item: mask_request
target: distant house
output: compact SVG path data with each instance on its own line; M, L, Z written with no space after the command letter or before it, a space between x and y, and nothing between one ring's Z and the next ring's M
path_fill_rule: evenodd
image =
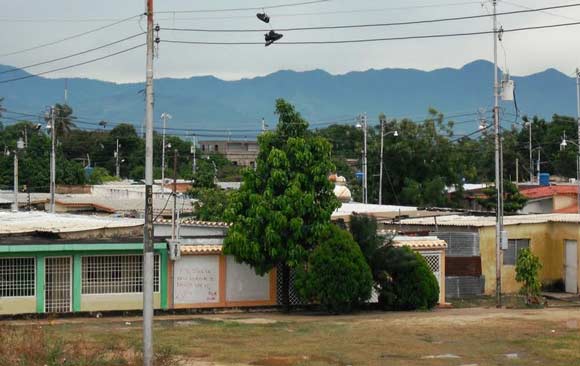
M224 155L231 162L236 165L248 167L254 167L255 165L259 150L259 146L257 141L237 141L218 140L214 141L199 141L199 147L204 154L219 153Z
M577 203L578 185L552 185L550 186L545 186L519 189L520 191L528 200L527 204L520 212L524 214L530 214L534 213L538 214L549 213L578 213L578 205Z
M405 219L398 222L384 222L383 229L394 230L402 234L421 236L434 236L445 241L447 245L445 256L445 269L446 273L445 288L447 298L486 294L490 295L495 292L496 280L495 217L487 216L468 216L450 215L437 217ZM505 216L504 221L504 229L508 235L508 248L502 251L502 291L506 293L516 293L521 286L515 279L515 264L519 251L524 248L530 248L533 253L539 257L543 266L540 272L540 278L544 286L561 289L574 294L578 293L579 274L578 269L578 249L580 214L535 214L529 215Z

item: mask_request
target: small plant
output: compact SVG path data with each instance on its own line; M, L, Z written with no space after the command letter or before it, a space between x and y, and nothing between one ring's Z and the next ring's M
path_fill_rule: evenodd
M350 312L370 298L373 283L370 269L359 247L348 232L333 225L329 237L320 244L310 255L306 268L297 272L296 286L303 298L319 303L326 310L332 313L343 313Z
M539 277L539 272L542 267L542 265L538 257L533 254L529 248L524 248L519 251L516 263L516 280L522 284L520 291L520 294L524 295L528 304L533 303L538 304L541 292L541 283Z

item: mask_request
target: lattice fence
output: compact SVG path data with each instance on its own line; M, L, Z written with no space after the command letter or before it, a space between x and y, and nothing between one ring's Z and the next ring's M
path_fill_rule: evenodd
M291 269L290 272L289 291L289 295L290 305L301 305L305 303L300 299L295 287L295 282L296 274L295 270ZM278 265L277 272L277 301L278 305L282 305L282 300L283 296L282 289L283 288L282 283L282 279L283 267Z

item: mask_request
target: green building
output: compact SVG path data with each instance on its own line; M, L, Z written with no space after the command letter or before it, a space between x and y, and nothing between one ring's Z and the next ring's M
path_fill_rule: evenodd
M16 213L0 212L0 315L31 313L51 313L132 310L142 309L142 237L143 221L104 217L69 215L58 215L36 212ZM154 303L156 308L167 309L167 247L165 242L155 243Z

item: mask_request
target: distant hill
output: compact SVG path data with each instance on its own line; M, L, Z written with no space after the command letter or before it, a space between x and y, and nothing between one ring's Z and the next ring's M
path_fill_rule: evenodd
M211 76L182 79L163 78L155 81L156 119L164 110L172 115L171 127L185 128L234 129L259 129L262 116L272 125L275 120L273 112L275 98L283 97L295 104L305 117L311 121L339 121L365 111L373 121L381 111L388 116L424 116L430 106L446 114L461 112L477 112L479 107L490 107L491 102L493 64L481 60L470 63L459 69L445 68L428 72L412 69L389 69L352 72L342 75L333 75L321 70L301 72L279 71L266 76L227 82ZM143 83L118 84L88 79L68 78L69 102L78 116L91 121L107 120L113 122L129 121L140 127L144 114ZM515 77L518 104L523 113L549 117L554 114L576 115L575 80L551 68L542 72L524 77ZM33 78L0 85L0 96L5 97L4 106L10 110L36 113L53 103L63 101L64 79ZM25 75L24 70L0 76L0 80ZM458 125L459 130L473 130L476 123ZM0 72L12 67L0 65Z

